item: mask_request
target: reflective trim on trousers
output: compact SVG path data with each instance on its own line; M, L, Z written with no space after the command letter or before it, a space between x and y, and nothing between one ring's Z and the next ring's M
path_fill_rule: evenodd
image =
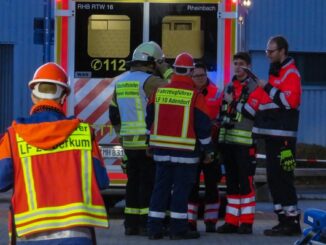
M188 203L188 212L190 210L197 213L198 209L198 205L194 204Z
M205 212L204 215L204 220L214 220L218 219L218 213L216 209L216 211L212 211L212 210L208 212Z
M244 214L254 214L255 212L255 206L248 206L246 207L241 207L241 215Z
M241 211L237 208L229 206L227 206L226 209L226 213L230 214L234 216L239 216L240 212Z
M180 157L168 156L154 155L154 161L163 162L169 161L172 162L177 163L181 163L194 164L199 162L199 158L197 157Z
M214 210L218 210L219 208L219 203L215 203L211 204L205 204L205 210L214 209Z
M283 208L281 204L274 204L274 210L275 212L279 212L283 210Z
M149 211L148 215L149 217L158 218L162 219L165 218L165 212L150 211Z
M171 218L178 219L187 219L188 216L187 213L182 213L172 212L171 210L170 216Z
M194 213L188 211L187 217L188 215L188 220L192 221L196 221L198 219L198 215Z
M203 139L199 139L199 140L202 145L206 145L210 143L211 141L211 137L210 137Z
M243 198L240 199L241 204L246 204L250 203L255 202L255 196L251 197Z
M284 206L283 209L285 211L285 215L288 216L298 216L296 215L300 214L300 210L298 210L296 205L293 205L289 206Z
M228 204L240 204L241 203L239 198L233 198L227 197Z

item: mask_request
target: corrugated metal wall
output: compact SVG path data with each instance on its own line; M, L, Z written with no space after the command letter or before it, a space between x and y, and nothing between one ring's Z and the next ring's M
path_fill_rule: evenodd
M32 78L34 70L42 63L43 55L42 45L35 45L33 42L33 26L35 17L42 18L43 16L44 0L1 0L0 17L0 43L9 43L13 45L13 96L6 95L6 101L11 101L13 106L12 115L10 121L19 116L28 115L31 105L30 92L27 86L28 81ZM1 107L0 115L2 115L6 112ZM4 124L7 122L0 122Z
M325 107L326 103L326 87L309 86L311 87L304 87L303 92L302 99L302 103L300 107L300 112L299 133L298 142L302 142L310 144L316 144L326 146L326 111Z
M325 30L326 22L326 17L325 13L326 9L326 0L253 0L253 5L249 12L246 24L246 39L247 49L252 50L264 50L265 48L267 39L271 36L281 34L287 37L292 51L309 52L326 52L326 34Z

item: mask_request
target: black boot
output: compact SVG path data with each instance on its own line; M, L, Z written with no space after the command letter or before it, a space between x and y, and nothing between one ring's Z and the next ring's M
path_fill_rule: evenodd
M238 231L238 226L232 224L226 223L225 222L222 226L218 227L216 231L218 232L216 233L237 233Z
M247 223L243 223L239 226L238 230L238 234L252 234L252 224Z
M300 214L299 214L295 216L291 216L287 217L288 223L288 234L291 235L300 235L302 234L300 222Z
M138 235L139 233L139 229L136 227L125 227L125 235L127 236Z
M279 223L271 228L272 229L268 229L264 230L264 235L269 236L276 236L276 235L279 231L284 226L286 221L285 214L276 214L278 215L278 219Z
M139 227L139 235L142 236L148 236L148 229L145 227Z
M301 233L300 219L300 215L299 214L295 216L285 216L284 214L280 214L282 215L279 215L279 219L280 223L272 228L273 229L268 229L264 231L264 235L269 236L289 236L300 235Z
M205 224L206 228L206 232L211 233L212 232L216 232L216 224L212 222L206 222Z
M191 231L197 231L197 224L194 222L188 222L188 229Z

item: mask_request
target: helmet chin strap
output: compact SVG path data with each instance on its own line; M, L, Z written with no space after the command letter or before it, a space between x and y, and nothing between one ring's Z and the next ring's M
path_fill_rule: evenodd
M64 94L60 100L60 104L63 105L65 100L67 96L67 94Z

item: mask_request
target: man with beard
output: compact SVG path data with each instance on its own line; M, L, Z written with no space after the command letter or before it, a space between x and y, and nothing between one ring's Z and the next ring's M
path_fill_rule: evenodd
M269 77L268 82L263 80L258 81L259 88L253 92L253 96L256 98L259 105L256 115L253 130L254 137L261 138L265 141L267 175L267 179L273 200L274 206L274 211L278 216L279 224L270 229L265 230L264 234L268 236L273 236L296 235L301 234L300 221L300 211L297 207L297 199L296 190L294 186L295 152L299 117L299 112L298 108L301 100L301 79L298 71L292 58L288 56L288 42L283 36L276 36L270 38L267 44L266 54L270 61Z

